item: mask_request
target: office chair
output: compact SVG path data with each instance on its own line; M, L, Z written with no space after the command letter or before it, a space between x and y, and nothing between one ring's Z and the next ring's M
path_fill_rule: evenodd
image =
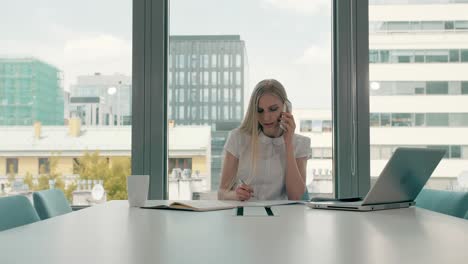
M71 212L72 210L65 196L61 190L57 189L48 189L50 190L39 191L34 193L33 196L34 206L41 220L47 219L53 217Z
M6 230L12 228L36 222L40 220L37 214L32 205L27 197L19 195L12 196L4 197L0 198L0 231Z
M462 218L468 219L468 192L456 192L439 190L427 189L423 189L420 193L415 200L416 202L416 206L419 207L437 212L457 217Z

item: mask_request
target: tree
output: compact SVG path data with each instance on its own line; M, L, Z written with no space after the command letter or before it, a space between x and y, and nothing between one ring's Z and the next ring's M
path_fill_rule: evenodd
M27 184L28 185L30 190L32 191L36 191L35 186L36 188L36 186L33 181L33 177L31 173L30 172L26 172L24 179L24 184Z
M100 156L99 151L91 153L86 152L83 156L78 159L78 172L80 176L80 179L89 180L103 180L104 184L104 188L107 194L107 200L127 199L126 182L126 178L131 172L131 161L129 157L118 157L112 158L111 165L109 159Z
M83 156L78 159L78 174L80 175L80 179L89 180L104 180L109 173L109 165L107 159L100 157L99 152L100 151L96 151L92 153L86 152Z
M73 183L68 186L68 188L65 188L65 183L62 177L62 173L58 171L57 166L58 168L58 163L60 159L59 153L56 154L52 153L48 160L48 164L42 164L39 169L38 183L36 184L33 183L32 176L28 179L28 172L25 178L25 182L29 185L31 189L35 191L42 190L46 190L50 188L49 180L54 180L54 188L62 190L70 203L72 199L72 193L76 188L76 184ZM47 172L47 167L49 168Z
M127 199L127 195L126 180L127 176L131 174L131 161L129 157L120 157L118 158L114 158L110 169L110 173L108 174L104 184L104 187L107 192L108 200L123 200Z
M73 193L76 189L77 188L77 184L74 182L72 182L72 184L71 182L65 190L64 193L70 203L71 201L72 203Z

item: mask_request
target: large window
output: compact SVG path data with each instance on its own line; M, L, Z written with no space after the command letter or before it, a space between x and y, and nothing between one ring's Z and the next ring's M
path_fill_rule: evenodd
M371 33L398 33L409 32L413 33L424 32L462 32L468 30L468 21L465 20L461 21L453 21L447 21L370 21L369 28Z
M13 176L17 174L18 172L18 159L16 158L7 158L6 161L6 169L5 174L8 175L13 175Z
M468 113L370 113L370 127L381 127L390 126L397 127L401 126L410 127L468 127ZM390 117L390 123L388 123L388 117Z
M257 0L253 1L209 1L171 0L169 15L169 48L168 52L169 76L180 76L168 84L168 120L173 123L168 132L168 183L169 199L214 199L220 182L225 143L229 132L239 126L245 115L249 98L256 83L263 79L272 78L279 80L285 87L293 107L292 112L295 117L297 133L311 138L313 148L326 146L326 152L309 160L307 168L307 186L310 193L333 193L332 174L331 68L331 1L315 1L283 4L276 1ZM191 175L187 178L177 178L177 171L183 170L183 164L176 160L191 158ZM191 115L187 115L186 109L191 109ZM316 119L317 114L328 113ZM317 174L319 170L327 173Z
M2 10L9 10L0 17L0 104L0 184L5 187L0 195L11 195L24 194L53 187L61 189L72 205L91 205L115 199L126 199L126 178L130 173L132 106L132 0L113 0L68 2L49 0L43 1L2 2ZM97 183L104 186L105 194L98 199L90 194Z
M464 81L460 81L455 81L372 81L370 84L370 95L373 96L401 95L418 95L416 96L425 95L461 95L468 94L468 82Z
M450 0L370 0L369 13L369 33L370 113L371 177L374 182L397 147L405 146L442 149L446 151L445 156L430 178L426 187L447 190L460 190L464 188L459 181L459 175L465 173L468 163L466 152L466 134L468 130L468 108L467 87L468 53L463 41L468 35L465 19L452 12L455 5L457 9L468 12L468 1ZM435 12L433 4L437 4L437 12ZM411 12L415 9L417 4L418 12Z
M468 62L468 49L435 49L399 50L378 50L374 49L370 51L370 63L453 63Z

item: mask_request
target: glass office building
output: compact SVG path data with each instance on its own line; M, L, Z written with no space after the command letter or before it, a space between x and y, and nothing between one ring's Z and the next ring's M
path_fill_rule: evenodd
M179 36L170 36L168 86L168 119L174 122L174 126L187 125L209 125L212 129L211 191L218 189L221 168L223 147L229 131L240 125L244 111L244 95L246 79L245 74L247 66L245 44L239 35L221 35Z
M64 96L62 84L62 74L59 69L43 61L33 58L0 58L0 125L17 126L31 125L38 120L44 125L64 125Z

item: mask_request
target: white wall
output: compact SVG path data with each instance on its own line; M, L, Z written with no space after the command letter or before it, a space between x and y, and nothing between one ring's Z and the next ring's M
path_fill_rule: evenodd
M370 144L373 145L468 145L468 128L466 127L461 128L437 127L372 127L370 130Z
M416 95L412 96L370 96L370 112L373 113L443 113L468 113L468 95Z
M386 64L371 64L369 68L369 77L371 81L375 80L376 81L457 81L468 80L468 63L390 63Z
M373 34L369 39L369 49L386 49L390 50L403 49L415 49L419 50L430 49L468 49L468 34L457 32L442 32L438 33L418 32L412 32L410 33L379 33ZM468 14L468 9L466 11Z
M409 5L369 5L369 20L372 21L436 21L453 20L468 20L468 4L447 4Z

